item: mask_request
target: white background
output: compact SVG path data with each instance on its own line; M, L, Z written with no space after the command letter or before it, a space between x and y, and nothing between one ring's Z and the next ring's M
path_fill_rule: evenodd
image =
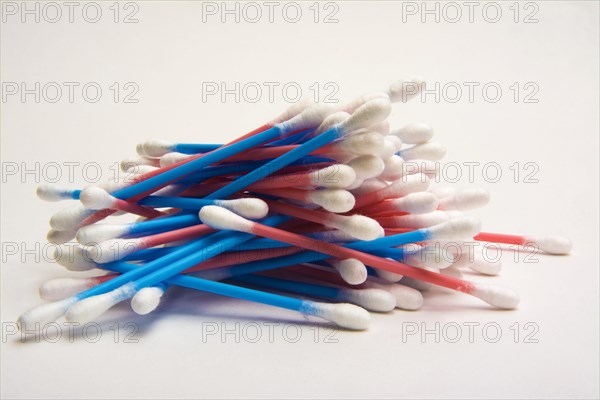
M432 15L402 13L411 4L387 2L337 2L336 23L321 22L334 7L321 5L318 24L309 3L301 3L302 19L294 24L283 19L281 2L270 24L264 4L262 19L255 23L204 15L201 2L138 2L137 23L122 23L123 15L135 9L120 7L119 23L113 22L112 2L99 2L104 14L97 24L84 21L81 2L70 24L66 7L58 23L3 14L1 82L33 83L96 82L104 89L98 103L87 102L76 88L73 104L65 91L57 103L10 95L2 101L2 359L2 398L316 397L355 398L598 398L598 384L598 2L540 1L521 5L517 23L512 2L500 2L500 22L486 22L480 3L469 23L468 8L461 3L462 19L451 24L455 11L447 8L437 23ZM314 94L308 87L333 82L340 90L333 97L341 101L362 93L384 89L390 81L415 74L426 76L431 90L439 83L440 100L433 94L404 105L395 105L391 120L395 127L417 121L433 124L437 139L448 146L447 161L499 163L504 176L493 184L477 168L473 182L492 191L490 206L477 212L486 231L520 234L562 234L574 242L573 254L565 257L535 256L536 263L515 262L511 251L503 253L504 270L494 279L469 274L469 279L510 285L522 294L519 309L501 313L468 296L440 291L428 292L422 311L374 315L368 332L338 332L328 341L331 329L312 323L291 312L190 292L174 292L159 312L147 317L134 316L125 304L110 311L100 322L104 332L96 344L77 334L71 344L66 333L58 343L22 341L8 333L20 313L40 303L36 290L46 279L73 275L41 256L49 216L64 205L40 202L34 194L37 183L50 175L49 162L61 164L61 183L76 187L84 185L83 166L98 161L108 178L115 162L134 153L135 143L156 136L175 141L221 143L258 126L289 106L279 89L271 102L265 91L257 102L210 96L203 102L203 82L247 83L252 82L297 82L307 96ZM114 82L138 84L137 103L114 102L109 88ZM127 321L137 323L136 343L124 343L124 329L115 344L113 322L123 329ZM494 103L483 97L481 87L492 81L502 88L502 98ZM406 335L408 325L435 330L437 322L443 337ZM524 163L539 165L535 183L524 183ZM493 322L503 330L497 343L488 342L496 335L492 328L485 337L480 327ZM525 103L525 83L537 84L536 103ZM538 343L526 343L524 325L529 322L539 329L531 338ZM464 82L480 83L471 103ZM463 87L461 100L453 101L452 81ZM65 162L79 162L70 184ZM466 323L480 323L470 344ZM463 328L459 343L450 343L456 324ZM510 166L517 162L522 166L517 183ZM517 100L510 88L516 81L522 90ZM256 331L255 321L263 336L255 343L249 343ZM522 23L525 16L535 11L536 23ZM221 338L224 328L240 334L239 344L233 333ZM271 341L267 323L276 323ZM39 171L22 176L23 169L35 169ZM515 343L515 322L521 332ZM206 335L215 325L220 333ZM301 338L292 344L297 328ZM470 183L464 174L460 186ZM16 164L17 175L8 174Z

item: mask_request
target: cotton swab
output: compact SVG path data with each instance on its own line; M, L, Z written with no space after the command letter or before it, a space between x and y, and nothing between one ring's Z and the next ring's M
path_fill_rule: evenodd
M317 205L328 211L335 213L343 213L352 210L356 203L355 197L349 191L342 189L308 190L303 190L291 188L282 188L278 189L259 189L254 191L257 193L293 200L309 205Z
M269 208L274 211L279 213L317 223L340 230L355 238L362 240L372 240L383 236L384 232L380 225L373 219L360 215L345 216L316 210L310 210L279 202L268 201Z
M230 200L211 200L190 198L159 196L149 196L139 201L138 203L145 206L154 207L172 207L191 210L198 210L207 205L215 205L220 206L247 218L254 219L258 219L266 217L268 210L267 204L262 200L254 198L249 198Z
M475 188L471 189L468 189L456 192L449 196L443 197L439 199L439 210L470 210L483 207L488 204L490 199L489 192L484 189Z
M376 221L380 223L383 228L399 228L418 229L437 225L450 219L450 217L446 212L440 211L433 211L425 214L412 214L396 216L385 216L381 217L375 216Z
M264 276L250 275L243 275L235 278L235 280L254 285L277 290L282 290L304 295L319 297L336 301L346 302L358 305L369 311L382 312L388 312L394 309L396 305L396 300L394 296L384 290L378 289L352 289L338 288L283 279L278 279Z
M381 158L375 155L367 154L369 155L364 155L354 158L346 164L355 171L356 179L364 180L376 177L380 175L383 171L385 167L384 162Z
M438 208L439 202L438 198L431 193L425 192L415 192L399 198L393 198L362 208L361 211L370 215L374 215L392 212L404 212L412 214L424 214L432 212Z
M380 189L363 195L357 200L355 206L359 208L388 199L402 197L412 193L425 191L429 185L429 178L423 174L415 174L404 177L400 180L394 182Z
M526 236L481 232L474 236L475 240L498 243L524 246L529 244L537 247L548 254L561 255L567 254L572 250L572 242L566 238L558 236Z
M126 224L95 224L86 226L79 229L76 235L77 241L82 244L99 243L110 239L121 238L128 235L135 235L146 234L150 232L162 232L191 226L199 223L198 215L194 214L186 214L138 222Z
M93 186L88 186L81 191L80 198L81 203L88 209L93 210L112 209L125 211L148 218L155 218L165 214L158 211L119 199L111 195L105 190L101 188Z
M402 127L397 130L391 132L390 134L394 135L400 139L403 143L408 144L419 144L427 142L432 139L433 135L433 131L432 127L426 124L420 123L414 124L409 124Z
M235 230L290 243L299 246L328 254L333 257L344 258L355 258L364 263L390 272L397 273L469 294L479 298L498 308L512 309L517 306L519 299L518 295L510 289L491 285L483 285L447 277L424 270L416 268L358 251L337 246L270 227L248 220L217 206L207 206L202 209L199 214L201 220L208 225L220 230Z

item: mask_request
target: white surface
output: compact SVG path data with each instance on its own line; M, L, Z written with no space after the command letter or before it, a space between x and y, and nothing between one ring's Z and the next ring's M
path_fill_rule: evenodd
M510 285L521 293L521 306L513 312L494 311L476 299L440 291L427 293L422 311L373 315L369 332L336 332L337 343L327 343L324 330L288 311L190 292L171 293L159 313L137 317L125 304L109 312L102 321L103 335L95 344L77 334L72 344L66 337L56 343L30 341L25 343L5 333L21 312L41 302L36 293L40 284L51 277L78 276L31 254L10 255L9 246L43 250L48 218L64 204L43 203L35 198L36 176L9 177L2 183L2 310L1 394L3 398L189 398L193 397L478 398L598 398L598 2L537 1L539 24L513 23L509 3L502 3L503 17L497 24L486 23L476 11L475 22L433 22L421 23L417 15L402 23L402 2L339 2L338 24L314 24L306 2L302 21L291 25L275 14L275 23L222 23L213 16L203 23L201 3L175 2L140 2L137 24L113 24L108 3L101 3L105 14L98 24L85 23L77 12L75 23L23 23L11 16L2 26L2 82L98 82L105 91L101 102L90 104L77 97L74 102L2 102L2 168L18 163L20 168L57 162L68 172L63 162L98 162L109 175L108 166L135 153L135 143L157 136L171 141L224 142L257 126L287 107L279 91L272 103L265 96L256 103L228 101L222 104L215 95L202 103L202 82L298 82L306 94L313 83L335 82L341 88L335 97L342 101L371 90L383 90L390 81L415 74L425 75L432 88L436 82L498 82L505 93L497 104L484 101L479 90L469 103L465 86L461 102L426 100L393 106L392 129L409 122L427 122L435 128L435 137L449 148L446 161L498 162L505 173L499 183L486 183L478 172L475 182L491 191L491 204L479 212L485 230L510 233L566 235L575 242L571 257L536 256L540 263L513 263L514 253L503 254L504 269L499 277L472 276L473 280ZM463 326L463 338L457 343L403 336L408 323L445 326L450 336L455 322ZM140 87L137 104L113 103L108 87L114 82L136 82ZM477 328L472 344L467 337L467 322L497 323L504 333L498 343L487 343ZM513 183L509 168L514 163L537 162L539 183ZM538 104L514 103L509 87L514 82L536 82ZM123 343L125 330L114 344L112 322L138 324L137 343ZM258 342L206 334L222 324L252 340L256 321L263 335ZM536 323L538 343L524 343L525 323ZM82 166L75 168L73 187L83 185ZM281 324L296 324L302 335L298 343L290 343L296 331ZM519 322L521 335L515 344L510 327ZM270 344L268 323L278 323Z

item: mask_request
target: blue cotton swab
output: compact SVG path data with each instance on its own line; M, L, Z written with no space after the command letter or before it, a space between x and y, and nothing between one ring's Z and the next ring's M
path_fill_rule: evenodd
M272 289L295 293L301 295L317 297L335 301L347 302L361 306L370 311L381 312L388 312L392 310L396 307L396 298L390 293L380 289L354 289L342 288L302 282L285 279L278 279L269 277L253 275L243 275L237 277L233 280L245 283Z

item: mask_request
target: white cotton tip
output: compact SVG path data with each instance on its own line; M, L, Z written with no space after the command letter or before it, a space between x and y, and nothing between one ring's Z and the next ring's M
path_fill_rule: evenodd
M396 299L394 295L387 291L375 288L369 288L365 289L340 289L338 293L337 299L343 301L357 305L362 307L369 311L378 312L388 312L393 310L396 306Z
M364 180L360 179L356 179L351 185L345 188L347 190L351 191L358 188L363 184Z
M503 309L513 309L517 307L520 299L518 293L511 289L503 286L488 284L482 284L478 283L471 294L476 297L495 307Z
M384 169L379 177L386 180L395 180L403 176L404 172L404 162L403 158L395 154L388 158L384 160Z
M71 230L79 225L96 211L88 209L81 204L77 203L72 205L57 212L50 218L50 225L52 229L63 231Z
M115 204L116 198L110 194L105 190L99 187L95 186L88 186L81 191L80 198L81 203L87 208L93 210L100 210L110 208Z
M75 302L77 300L73 298L68 298L63 300L45 304L31 309L20 316L17 321L17 327L22 332L35 332L43 330L46 325L55 321L64 315Z
M174 144L168 141L160 139L150 139L143 143L143 151L147 157L159 158L168 153L174 151Z
M384 136L379 133L371 131L360 133L346 138L333 144L334 151L350 152L355 155L379 154L384 144Z
M50 202L54 202L63 200L68 199L72 199L71 195L72 191L71 189L56 185L50 184L43 184L37 187L36 192L37 196L42 200Z
M351 192L355 197L359 196L380 190L387 186L388 186L386 182L376 178L372 178L363 181L360 187L355 188Z
M71 271L85 271L97 268L97 266L88 255L84 248L77 246L71 246L61 245L57 246L53 254L53 259L60 265Z
M378 92L376 93L371 93L360 96L356 98L341 106L340 109L346 112L350 113L354 112L360 107L371 100L380 98L389 99L389 95L384 92Z
M367 279L368 275L366 267L362 262L356 259L350 258L349 259L337 260L330 263L338 272L343 280L347 283L351 285L357 285L363 283Z
M159 165L157 160L155 160L143 157L137 157L135 158L128 158L121 161L120 164L121 171L125 172L126 171L134 167L139 166L146 165L155 167Z
M446 153L446 149L441 143L435 142L425 142L427 143L418 144L400 151L399 154L405 161L418 160L422 160L439 161L444 157Z
M309 193L309 201L322 207L326 210L335 213L343 213L352 210L355 204L355 197L348 191L341 189L325 189L323 190L317 190Z
M382 135L386 136L389 134L390 130L390 124L388 120L383 121L369 127L370 130L381 133ZM394 139L398 139L395 136Z
M68 311L65 316L65 319L69 322L74 322L84 324L93 320L115 305L124 300L131 297L135 294L135 286L131 283L104 294L90 297L75 303Z
M383 284L374 282L370 279L367 283L367 287L372 287L384 290L390 293L395 297L396 303L396 308L413 311L422 307L423 303L423 295L418 290L404 285L393 283L387 283Z
M413 311L421 308L424 302L423 295L417 290L413 288L400 284L392 284L388 285L384 288L394 295L396 299L396 307L401 309Z
M321 104L314 104L288 120L280 123L277 126L282 134L287 134L295 131L318 127L325 119L328 115L332 114L333 110L329 105Z
M451 239L453 240L470 239L478 233L480 232L481 226L480 221L476 218L472 216L462 216L453 218L448 221L429 228L431 239Z
M309 98L303 98L292 105L282 113L272 120L271 123L273 125L284 122L294 117L315 103Z
M500 259L496 260L486 260L481 253L465 254L460 255L453 265L453 267L460 268L468 268L472 270L481 274L487 275L494 276L499 274L502 268L502 264Z
M437 209L439 201L437 197L431 193L425 192L415 192L417 193L412 193L400 198L392 200L398 210L407 212L413 214L424 214L432 212Z
M370 100L356 109L349 119L339 125L343 132L350 132L375 125L385 120L389 115L391 111L391 103L389 98L385 97L381 97Z
M394 142L387 137L383 136L383 145L379 148L378 155L380 157L384 160L385 160L391 157L397 152L396 145Z
M546 237L536 236L532 237L528 236L526 239L528 243L535 245L540 249L548 254L561 255L569 254L572 249L572 242L568 239L564 237L556 236L544 236Z
M433 227L449 220L450 218L446 212L437 210L432 212L423 214L413 214L391 217L392 222L387 226L396 228L419 229Z
M395 283L399 281L403 278L403 275L388 271L380 269L376 269L375 271L377 276L387 282Z
M490 199L490 196L488 191L482 188L473 188L459 191L452 195L440 199L439 204L439 208L443 210L461 210L459 211L470 210L480 208L488 204Z
M42 299L49 301L55 301L62 300L75 295L96 285L99 282L94 278L58 278L56 279L52 279L42 284L39 290L39 294Z
M215 204L233 212L245 218L254 219L260 219L266 217L269 211L267 203L260 199L254 198L242 198L244 199L226 200L221 200L215 201Z
M449 186L438 186L436 185L429 188L428 192L432 193L438 197L440 199L448 197L455 195L458 191L455 187Z
M384 168L384 161L379 157L375 155L362 155L351 160L347 165L352 168L355 172L357 179L365 180L379 176L383 172Z
M346 303L339 303L335 304L331 303L319 303L306 301L306 307L311 309L310 310L309 314L318 316L334 323L343 328L353 330L364 330L368 329L370 318L370 314L365 309L355 305Z
M419 94L423 90L425 89L426 83L424 78L420 76L413 76L411 78L395 82L390 85L387 92L392 102L406 102Z
M384 230L376 220L362 215L342 216L336 216L331 217L331 226L343 231L355 238L361 240L373 240L384 236Z
M97 263L103 264L119 260L135 252L145 248L141 239L111 239L92 246L87 246L82 249L87 259L91 260Z
M65 231L61 231L53 229L50 229L46 236L47 241L52 244L63 244L68 242L75 238L77 231L75 227L74 229L70 229Z
M315 131L311 133L311 136L317 136L323 133L337 125L345 121L350 118L350 114L346 112L342 111L338 111L327 116Z
M453 264L454 260L452 257L448 257L439 246L424 246L424 247L414 244L404 246L405 252L404 262L409 265L420 268L427 268L444 269L449 267Z
M177 163L187 159L191 157L191 156L192 155L175 152L170 152L161 157L159 163L160 167L166 167Z
M101 182L96 185L101 188L110 193L122 189L131 185L134 183L131 176L122 176L123 180L119 180L117 181L113 180L109 180Z
M136 146L136 153L141 157L147 157L147 155L144 151L144 143L138 143Z
M155 171L159 169L160 168L149 165L138 165L132 167L125 171L125 172L128 176L126 178L129 182L129 184L133 183L134 179L132 179Z
M391 134L400 139L403 143L410 144L419 144L424 143L430 140L433 136L433 131L432 127L426 124L422 123L412 123L414 124L409 124L397 130L391 132Z
M431 180L424 174L415 174L403 177L387 186L383 189L380 190L383 197L388 198L402 197L412 193L426 191Z
M129 225L125 224L93 224L82 227L78 230L75 237L79 243L86 245L104 242L105 241L121 237L129 232Z
M353 184L356 179L356 174L353 168L349 166L341 164L335 164L322 169L317 170L310 173L311 184L315 186L333 188L345 188Z
M199 210L199 219L205 224L215 229L222 230L230 230L250 233L254 224L254 222L248 220L222 207L216 206L205 206Z
M140 315L144 315L148 314L156 309L159 305L162 297L164 293L163 289L159 287L146 287L138 291L133 297L131 301L131 308L135 313Z
M395 144L396 151L400 151L402 149L403 145L403 144L402 140L398 137L394 135L388 134L386 137L387 141L388 140Z

